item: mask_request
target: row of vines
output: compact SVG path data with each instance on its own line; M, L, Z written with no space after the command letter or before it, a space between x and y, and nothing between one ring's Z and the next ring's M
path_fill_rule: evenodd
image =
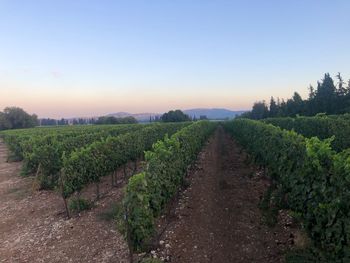
M161 213L167 204L178 190L183 182L184 178L189 166L196 158L203 145L216 128L217 124L212 122L204 121L200 121L182 129L170 137L167 137L153 145L152 150L145 153L146 169L141 173L130 178L124 199L124 203L126 214L126 220L128 243L132 251L139 251L147 248L155 232L155 220Z
M69 217L69 211L66 200L74 194L79 198L81 190L86 186L95 183L97 191L97 199L99 196L99 184L102 178L108 175L112 176L112 186L116 181L115 171L130 162L134 161L136 171L136 161L143 157L144 151L150 150L153 144L159 140L163 139L165 135L171 135L183 128L189 125L189 123L156 123L148 125L138 125L134 124L126 125L90 126L71 128L49 128L21 130L1 133L1 136L7 144L13 154L17 155L17 160L23 160L23 173L26 175L36 175L41 188L54 188L60 192L63 197L68 217Z
M131 161L135 161L143 156L144 151L151 149L152 145L163 138L167 134L173 134L178 130L188 125L184 123L175 124L174 122L167 124L157 124L145 126L142 129L113 137L110 136L103 140L97 141L85 147L75 150L68 156L63 156L63 173L61 177L62 189L63 196L67 198L76 192L80 192L85 186L91 183L95 183L98 185L102 177L109 175L113 175L114 171Z
M56 186L60 171L63 165L63 155L68 156L75 150L91 144L97 141L101 141L111 136L113 137L130 132L137 131L146 126L142 125L116 125L114 126L106 126L102 129L97 126L86 126L86 129L79 128L73 129L69 128L65 129L33 129L34 134L29 134L26 132L19 131L19 134L5 134L4 139L11 151L14 155L16 160L23 160L22 174L25 175L37 174L40 188L45 189L51 189ZM42 133L46 130L46 134Z
M295 214L299 216L314 246L315 259L324 262L349 262L350 256L350 149L338 152L332 148L332 139L321 140L316 137L306 138L293 131L282 130L281 128L261 122L251 120L241 119L224 124L226 130L230 132L248 152L255 163L265 168L273 182L274 190L273 198L275 205L291 209ZM310 124L302 118L297 121L300 128L293 129L301 131L301 122L305 123L304 131L308 130ZM281 123L281 119L273 123Z
M320 116L310 117L299 117L293 118L289 117L283 118L270 118L262 120L266 123L272 124L280 127L287 130L293 130L302 135L308 138L314 137L315 136L321 139L325 139L330 138L333 136L335 137L331 144L333 148L337 151L339 151L350 148L350 122L347 115L328 116L324 116Z
M24 148L28 141L34 140L33 143L34 143L42 137L51 136L57 137L58 139L62 139L70 137L73 137L85 134L91 134L95 133L104 132L118 128L129 126L130 125L93 125L89 126L85 125L78 125L74 126L69 126L47 127L39 127L27 129L8 130L0 132L0 137L2 137L6 143L10 150L10 154L9 158L15 161L19 161L23 159L23 155L26 149Z

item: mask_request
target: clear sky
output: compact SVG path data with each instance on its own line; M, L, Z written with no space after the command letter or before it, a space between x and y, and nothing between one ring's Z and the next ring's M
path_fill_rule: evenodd
M334 76L339 70L346 79L350 79L350 0L293 0L288 1L274 0L209 1L201 0L162 0L126 1L88 0L0 0L0 110L6 106L18 106L41 117L65 117L101 115L117 111L140 112L161 112L176 108L184 109L198 107L223 107L231 109L249 109L254 101L267 99L271 96L288 98L295 91L306 97L308 84L313 84L327 72Z

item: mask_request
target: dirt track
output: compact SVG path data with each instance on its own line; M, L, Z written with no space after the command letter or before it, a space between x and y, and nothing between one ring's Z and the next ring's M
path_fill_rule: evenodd
M262 178L256 170L244 163L244 156L237 145L223 130L219 129L201 154L196 167L189 177L190 185L183 193L172 209L175 213L168 216L169 225L160 239L161 244L156 252L159 257L168 258L170 262L183 263L203 263L207 262L220 263L283 262L285 249L294 241L290 238L296 234L282 222L272 229L264 225L262 215L258 206L260 199L269 184L268 180Z

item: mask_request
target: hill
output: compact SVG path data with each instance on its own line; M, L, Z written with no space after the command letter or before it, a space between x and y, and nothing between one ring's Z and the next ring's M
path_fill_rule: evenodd
M215 120L226 119L232 119L246 111L234 111L222 108L196 108L194 109L183 110L183 112L193 118L194 117L198 118L201 116L205 116L209 119ZM112 113L107 115L109 116L120 117L124 117L131 116L135 118L140 122L148 122L150 118L150 116L154 117L163 115L161 114L163 113L139 113L135 114L124 112L118 112L116 113Z
M206 116L209 119L216 119L214 120L221 119L232 119L246 111L234 111L222 108L214 108L210 109L206 108L199 108L195 109L183 110L185 111L183 112L192 117L200 118L198 117L202 116Z

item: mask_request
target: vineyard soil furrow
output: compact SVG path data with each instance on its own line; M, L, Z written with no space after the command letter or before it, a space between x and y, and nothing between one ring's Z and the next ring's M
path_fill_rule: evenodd
M261 211L258 207L261 199L269 184L268 180L262 178L258 171L244 162L245 155L232 138L219 128L201 154L193 170L189 176L190 186L181 193L179 198L171 210L173 214L167 216L168 225L160 238L159 246L155 251L158 257L168 258L170 262L193 263L200 263L211 262L215 263L240 262L283 262L284 254L294 241L291 237L297 236L297 229L292 229L286 226L282 219L275 227L271 228L264 223Z

